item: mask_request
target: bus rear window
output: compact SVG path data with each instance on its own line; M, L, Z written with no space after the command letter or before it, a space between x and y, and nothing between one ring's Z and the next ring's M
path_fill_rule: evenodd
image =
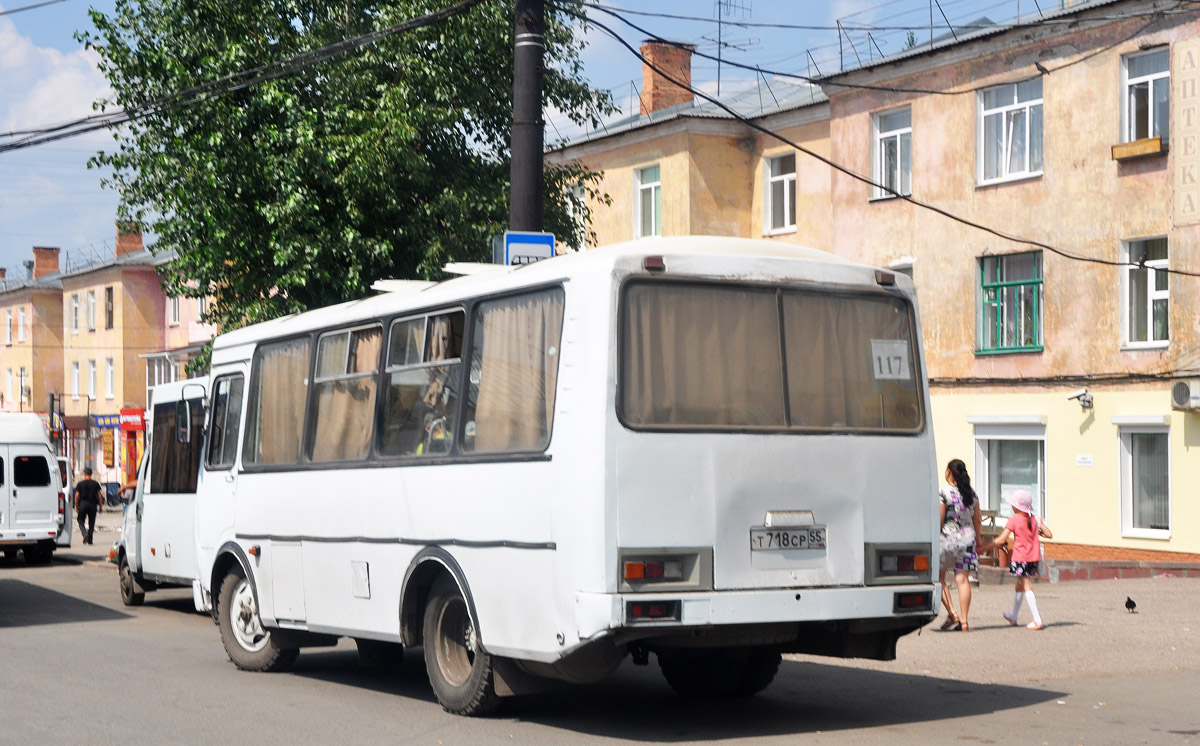
M623 423L635 429L859 431L910 433L923 429L922 392L914 346L913 316L906 300L881 293L830 292L732 285L638 282L626 286L622 311L619 412Z

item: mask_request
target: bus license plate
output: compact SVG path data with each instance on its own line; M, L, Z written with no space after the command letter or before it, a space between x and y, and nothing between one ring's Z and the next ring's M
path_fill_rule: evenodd
M826 549L826 526L807 526L806 527L782 529L751 529L750 538L752 551L767 550L789 550Z

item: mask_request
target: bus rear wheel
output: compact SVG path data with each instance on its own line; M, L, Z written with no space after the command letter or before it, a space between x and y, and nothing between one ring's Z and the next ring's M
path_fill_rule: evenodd
M298 656L298 648L280 648L272 638L270 631L263 627L257 606L254 590L241 570L237 568L226 575L220 589L218 607L218 616L222 642L231 661L240 669L259 672L284 671Z
M53 542L43 542L32 546L27 546L23 548L25 562L30 565L43 565L48 564L52 561L53 553Z
M129 606L140 606L144 601L145 597L145 593L139 590L128 562L126 556L122 554L119 561L119 580L121 596L124 605Z
M480 716L494 712L500 704L500 697L496 694L491 658L479 645L478 630L471 617L465 600L454 583L442 578L431 589L423 621L423 646L428 678L437 699L446 711L459 715Z

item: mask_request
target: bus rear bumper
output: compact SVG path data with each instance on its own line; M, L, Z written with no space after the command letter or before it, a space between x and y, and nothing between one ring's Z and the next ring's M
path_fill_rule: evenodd
M824 630L837 637L891 631L899 637L933 620L937 586L929 583L900 586L729 591L717 593L611 594L578 593L576 608L580 640L614 636L620 639L654 641L661 645L686 644L690 640L699 645L721 644L722 639L772 640L775 645L798 652L836 653L809 649L815 633ZM647 615L652 608L659 616Z

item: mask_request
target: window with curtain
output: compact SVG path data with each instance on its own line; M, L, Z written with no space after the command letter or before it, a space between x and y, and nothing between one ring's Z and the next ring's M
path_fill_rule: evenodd
M872 120L875 137L873 152L874 180L880 187L873 187L872 197L878 199L911 194L912 143L912 115L909 106L899 110L873 115Z
M308 451L309 457L314 462L361 460L368 456L372 436L382 338L382 326L375 325L367 327L323 334L318 341L316 374L315 378L316 408Z
M456 310L392 322L389 333L384 413L378 440L379 453L386 456L427 457L448 454L454 445L460 401L462 343L465 324L465 312Z
M243 463L251 465L296 464L300 457L311 353L311 340L306 337L258 346L254 356L250 388L250 402L244 442Z
M1169 136L1169 113L1170 93L1169 48L1162 47L1149 51L1128 55L1122 59L1125 91L1123 111L1124 133L1123 141L1128 142L1154 137L1161 137L1165 143Z
M1043 167L1043 104L1042 77L1037 77L1030 80L988 88L980 93L980 181L984 183L1041 174Z
M661 219L662 203L660 169L658 165L635 169L635 238L663 235Z
M836 294L747 286L661 282L640 282L627 285L622 302L620 409L622 420L633 428L726 430L753 429L839 431L917 432L923 427L922 396L915 356L911 310L905 300L884 294Z
M766 201L764 234L791 232L796 228L796 158L794 153L787 154L766 159L766 182L765 187Z
M1122 456L1123 531L1124 535L1159 538L1167 534L1171 528L1170 517L1169 431L1165 428L1120 428Z
M478 453L498 452L543 451L548 446L552 429L565 294L560 287L480 303L473 313L473 337L464 416L463 450Z
M1040 251L1021 254L983 257L979 260L981 277L979 352L1042 351L1041 313L1042 299L1042 256Z
M1125 290L1125 345L1130 347L1145 346L1161 346L1169 341L1168 306L1169 299L1168 246L1167 237L1130 242L1123 246L1123 261L1131 263L1123 267Z

